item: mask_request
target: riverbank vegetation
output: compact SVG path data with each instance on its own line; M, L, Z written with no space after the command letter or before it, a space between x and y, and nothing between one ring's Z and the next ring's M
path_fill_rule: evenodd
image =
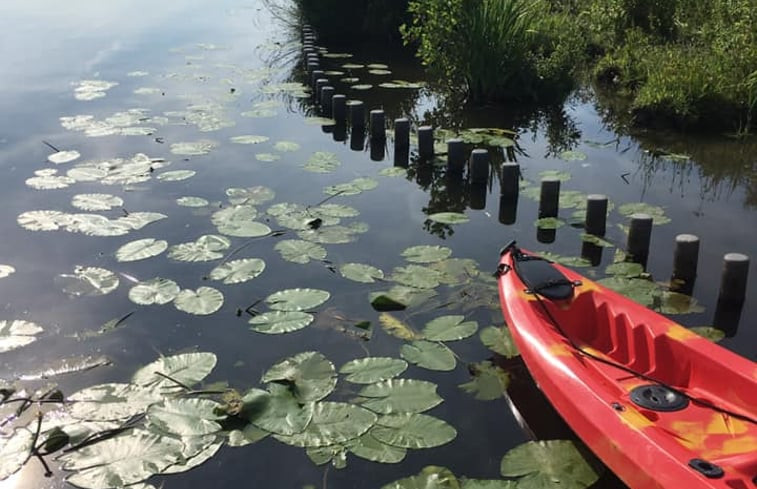
M717 127L744 134L757 127L757 0L408 0L296 0L304 15L327 40L357 36L378 39L400 39L417 51L417 56L434 77L475 104L507 101L552 102L562 100L575 86L591 81L620 96L618 110L629 111L633 123L648 126L660 125Z

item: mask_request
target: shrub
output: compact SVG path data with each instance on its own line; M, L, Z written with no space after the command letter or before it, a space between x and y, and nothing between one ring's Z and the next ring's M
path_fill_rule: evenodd
M295 0L301 12L304 19L314 27L323 41L332 44L343 44L357 41L400 41L399 27L407 20L407 0Z

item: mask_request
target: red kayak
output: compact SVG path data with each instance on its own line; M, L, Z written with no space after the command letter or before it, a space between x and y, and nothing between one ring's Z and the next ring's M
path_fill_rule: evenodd
M512 243L503 249L498 271L500 299L505 319L528 368L540 388L568 424L596 455L632 489L685 488L757 489L757 364L725 349L658 314L568 269L521 250Z

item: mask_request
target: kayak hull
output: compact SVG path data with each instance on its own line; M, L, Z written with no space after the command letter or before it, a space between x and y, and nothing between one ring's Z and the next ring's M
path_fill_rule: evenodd
M551 300L533 293L516 272L513 253L505 252L500 261L499 291L503 314L526 365L542 391L571 428L613 472L632 488L700 488L757 489L757 374L757 364L727 350L656 313L559 265L551 265L568 280L579 283L568 300ZM646 393L650 385L662 385L684 394L686 406L668 411L638 405L632 398L639 392Z

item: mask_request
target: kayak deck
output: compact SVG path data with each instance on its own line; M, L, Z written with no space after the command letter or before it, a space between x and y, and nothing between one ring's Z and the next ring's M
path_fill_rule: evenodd
M527 366L546 396L571 427L597 455L625 482L633 488L679 487L686 483L696 487L742 489L757 488L757 383L757 364L726 350L662 316L565 268L554 265L569 281L580 281L570 300L555 301L533 294L513 269L500 275L500 297L504 315ZM661 411L658 396L676 398L686 405ZM645 407L634 402L634 397L648 397L653 407ZM511 268L513 264L510 254L504 254L501 263ZM658 384L669 389L658 390Z

